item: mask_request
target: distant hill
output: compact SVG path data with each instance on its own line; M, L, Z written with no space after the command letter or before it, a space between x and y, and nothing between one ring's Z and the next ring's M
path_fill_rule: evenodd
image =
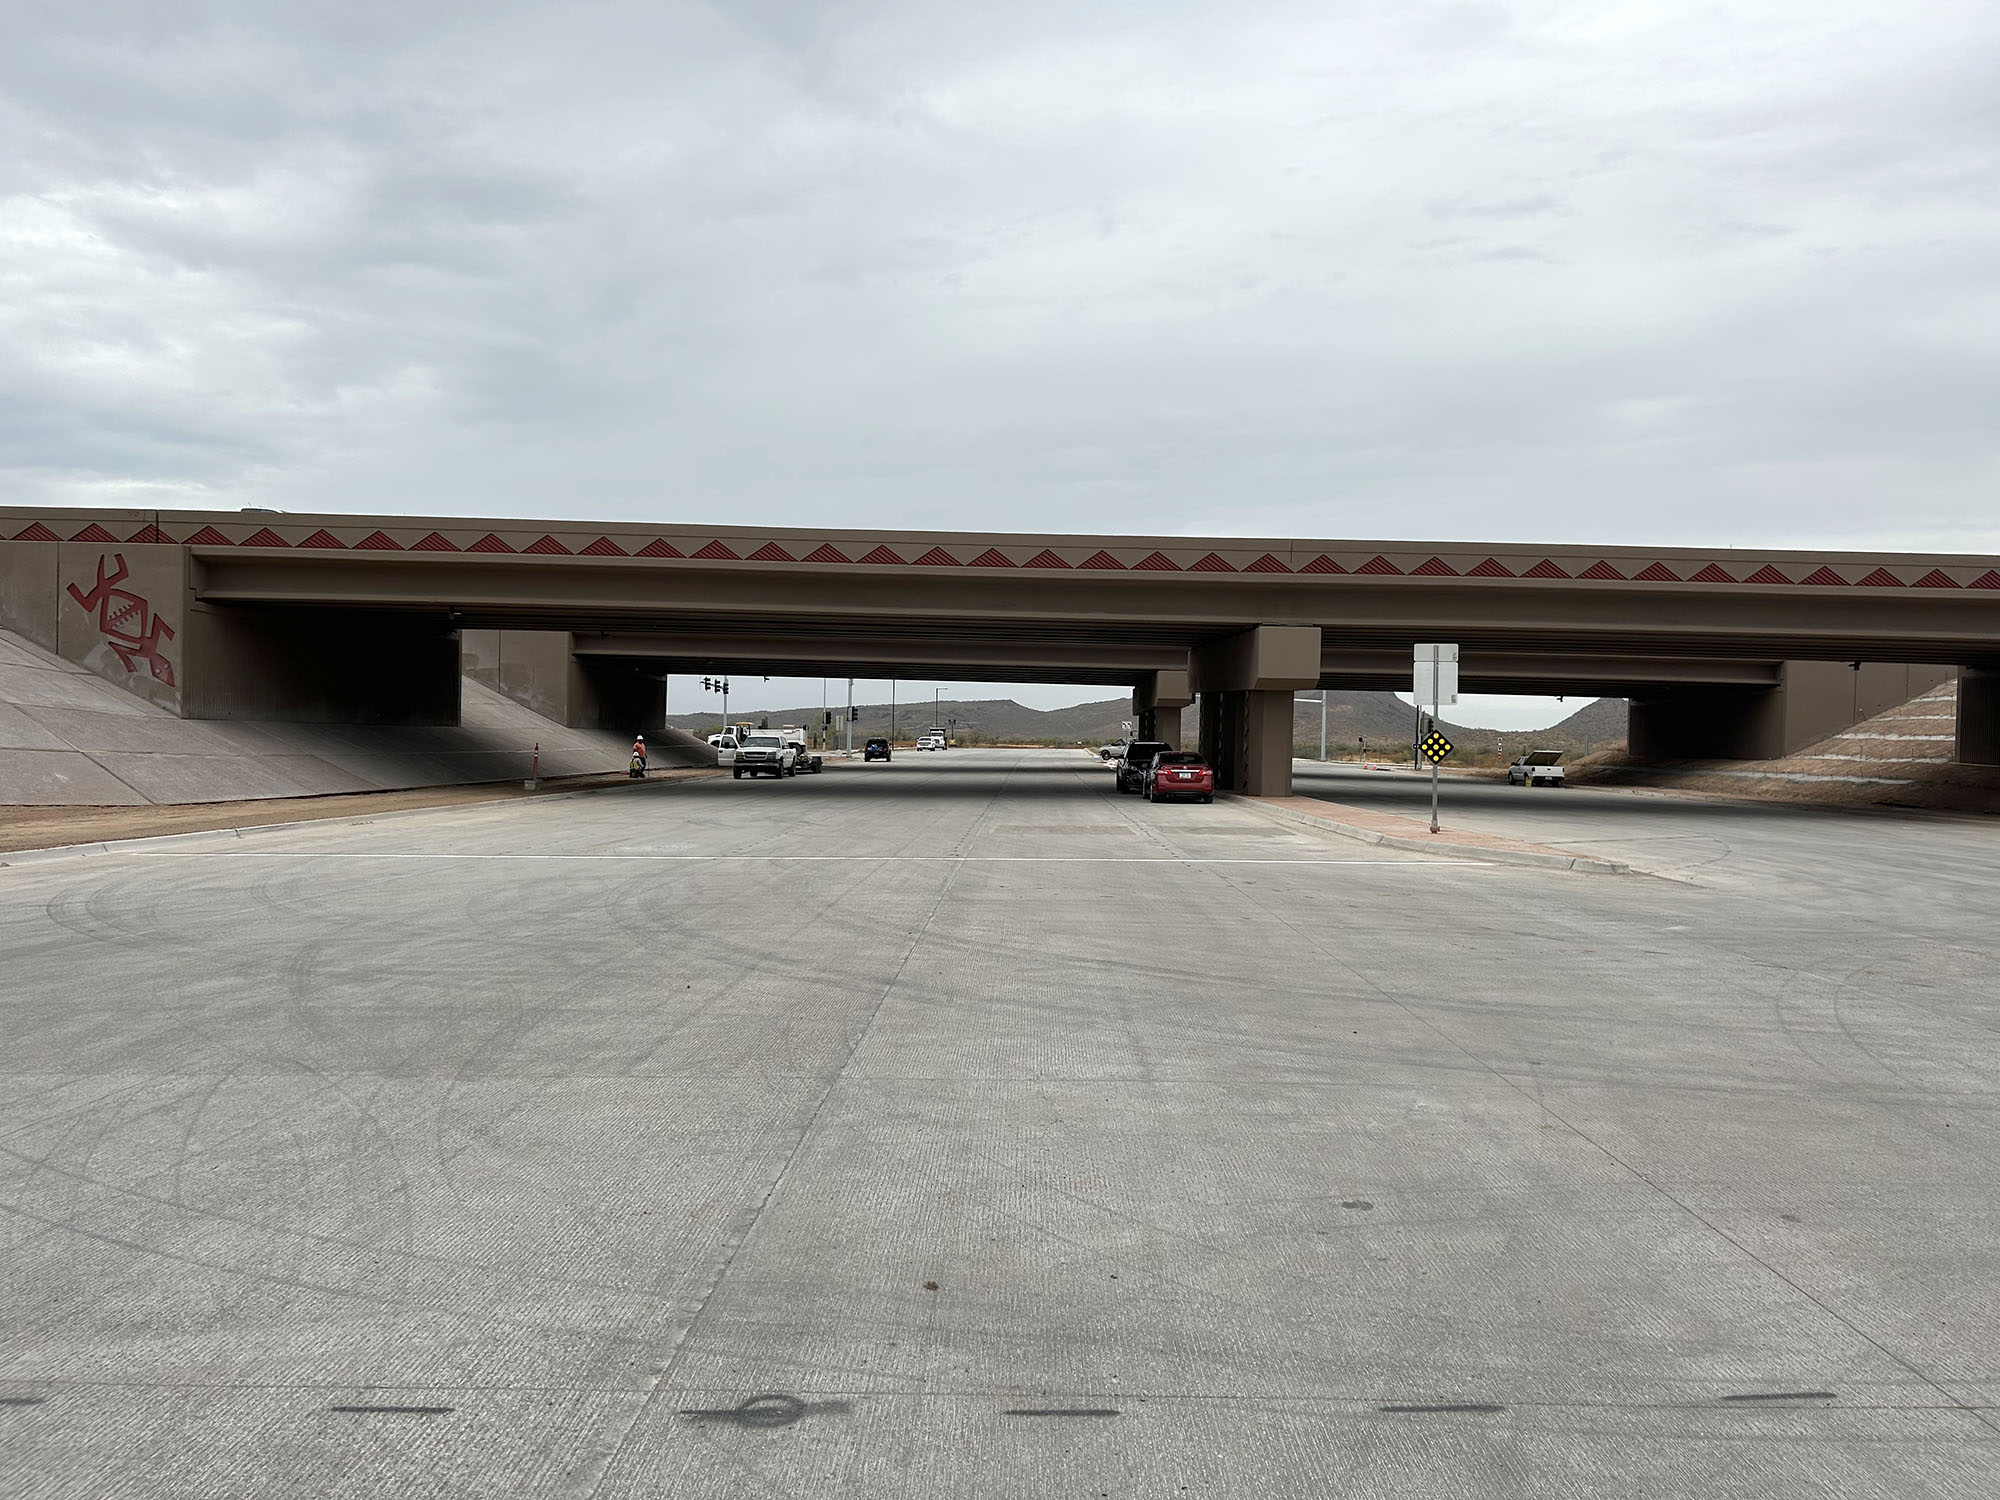
M932 724L934 716L957 720L956 736L964 743L1032 743L1097 745L1121 738L1121 721L1132 718L1129 698L1121 697L1053 710L1031 709L1011 700L946 700L935 712L930 699L895 705L895 733L905 741ZM1553 727L1537 731L1499 730L1445 723L1446 730L1466 752L1535 747L1564 749L1573 756L1624 743L1625 702L1616 698L1593 702ZM1389 692L1332 692L1328 696L1327 728L1329 754L1400 753L1411 741L1416 711ZM1321 711L1316 695L1295 700L1294 743L1307 753L1317 754ZM773 726L816 724L822 711L816 706L731 714L736 719ZM890 704L859 705L854 740L890 733ZM669 716L672 726L701 734L713 732L721 723L720 712ZM1193 743L1197 713L1185 710L1181 744ZM841 740L843 708L835 708L834 738Z

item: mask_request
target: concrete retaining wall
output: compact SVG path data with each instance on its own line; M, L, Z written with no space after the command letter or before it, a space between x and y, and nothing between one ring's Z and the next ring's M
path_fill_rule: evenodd
M434 727L372 726L183 719L8 631L0 629L0 805L134 805L213 802L395 789L522 778L528 774L532 749L539 742L543 776L612 772L624 766L630 741L623 733L571 729L551 723L473 679L462 682L460 724ZM648 735L655 765L713 763L713 753L689 735Z

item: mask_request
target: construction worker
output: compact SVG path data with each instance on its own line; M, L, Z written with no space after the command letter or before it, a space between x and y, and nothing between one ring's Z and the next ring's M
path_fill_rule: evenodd
M644 778L647 767L647 751L643 734L636 736L632 747L628 771L630 777L636 779Z

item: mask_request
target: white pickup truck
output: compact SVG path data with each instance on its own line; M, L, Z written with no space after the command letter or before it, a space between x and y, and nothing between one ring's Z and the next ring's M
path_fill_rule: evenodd
M732 776L738 780L746 774L754 778L766 774L776 777L796 776L798 768L798 748L785 740L778 731L757 731L750 734L738 749L732 767Z
M1561 786L1565 784L1565 768L1559 764L1564 752L1560 750L1532 750L1515 759L1508 767L1507 780L1510 785L1541 786Z

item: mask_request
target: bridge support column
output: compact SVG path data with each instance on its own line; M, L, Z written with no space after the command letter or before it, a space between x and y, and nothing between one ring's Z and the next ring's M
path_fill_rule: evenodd
M1132 703L1135 721L1135 738L1140 740L1163 741L1178 748L1181 740L1181 712L1194 701L1188 671L1163 670L1153 672L1134 689Z
M574 655L572 634L566 631L468 630L461 633L464 674L548 719L572 728L611 730L621 734L658 733L665 728L666 689L664 679L610 659L580 659Z
M1777 760L1948 681L1955 668L1941 666L1788 660L1780 665L1777 682L1773 687L1687 688L1631 700L1628 717L1628 752L1636 758Z
M1322 632L1315 626L1264 626L1253 628L1197 650L1192 661L1192 688L1199 694L1201 752L1216 770L1217 787L1254 796L1290 796L1293 743L1293 694L1318 683Z
M1964 668L1958 674L1955 760L1981 765L2000 765L2000 670Z

